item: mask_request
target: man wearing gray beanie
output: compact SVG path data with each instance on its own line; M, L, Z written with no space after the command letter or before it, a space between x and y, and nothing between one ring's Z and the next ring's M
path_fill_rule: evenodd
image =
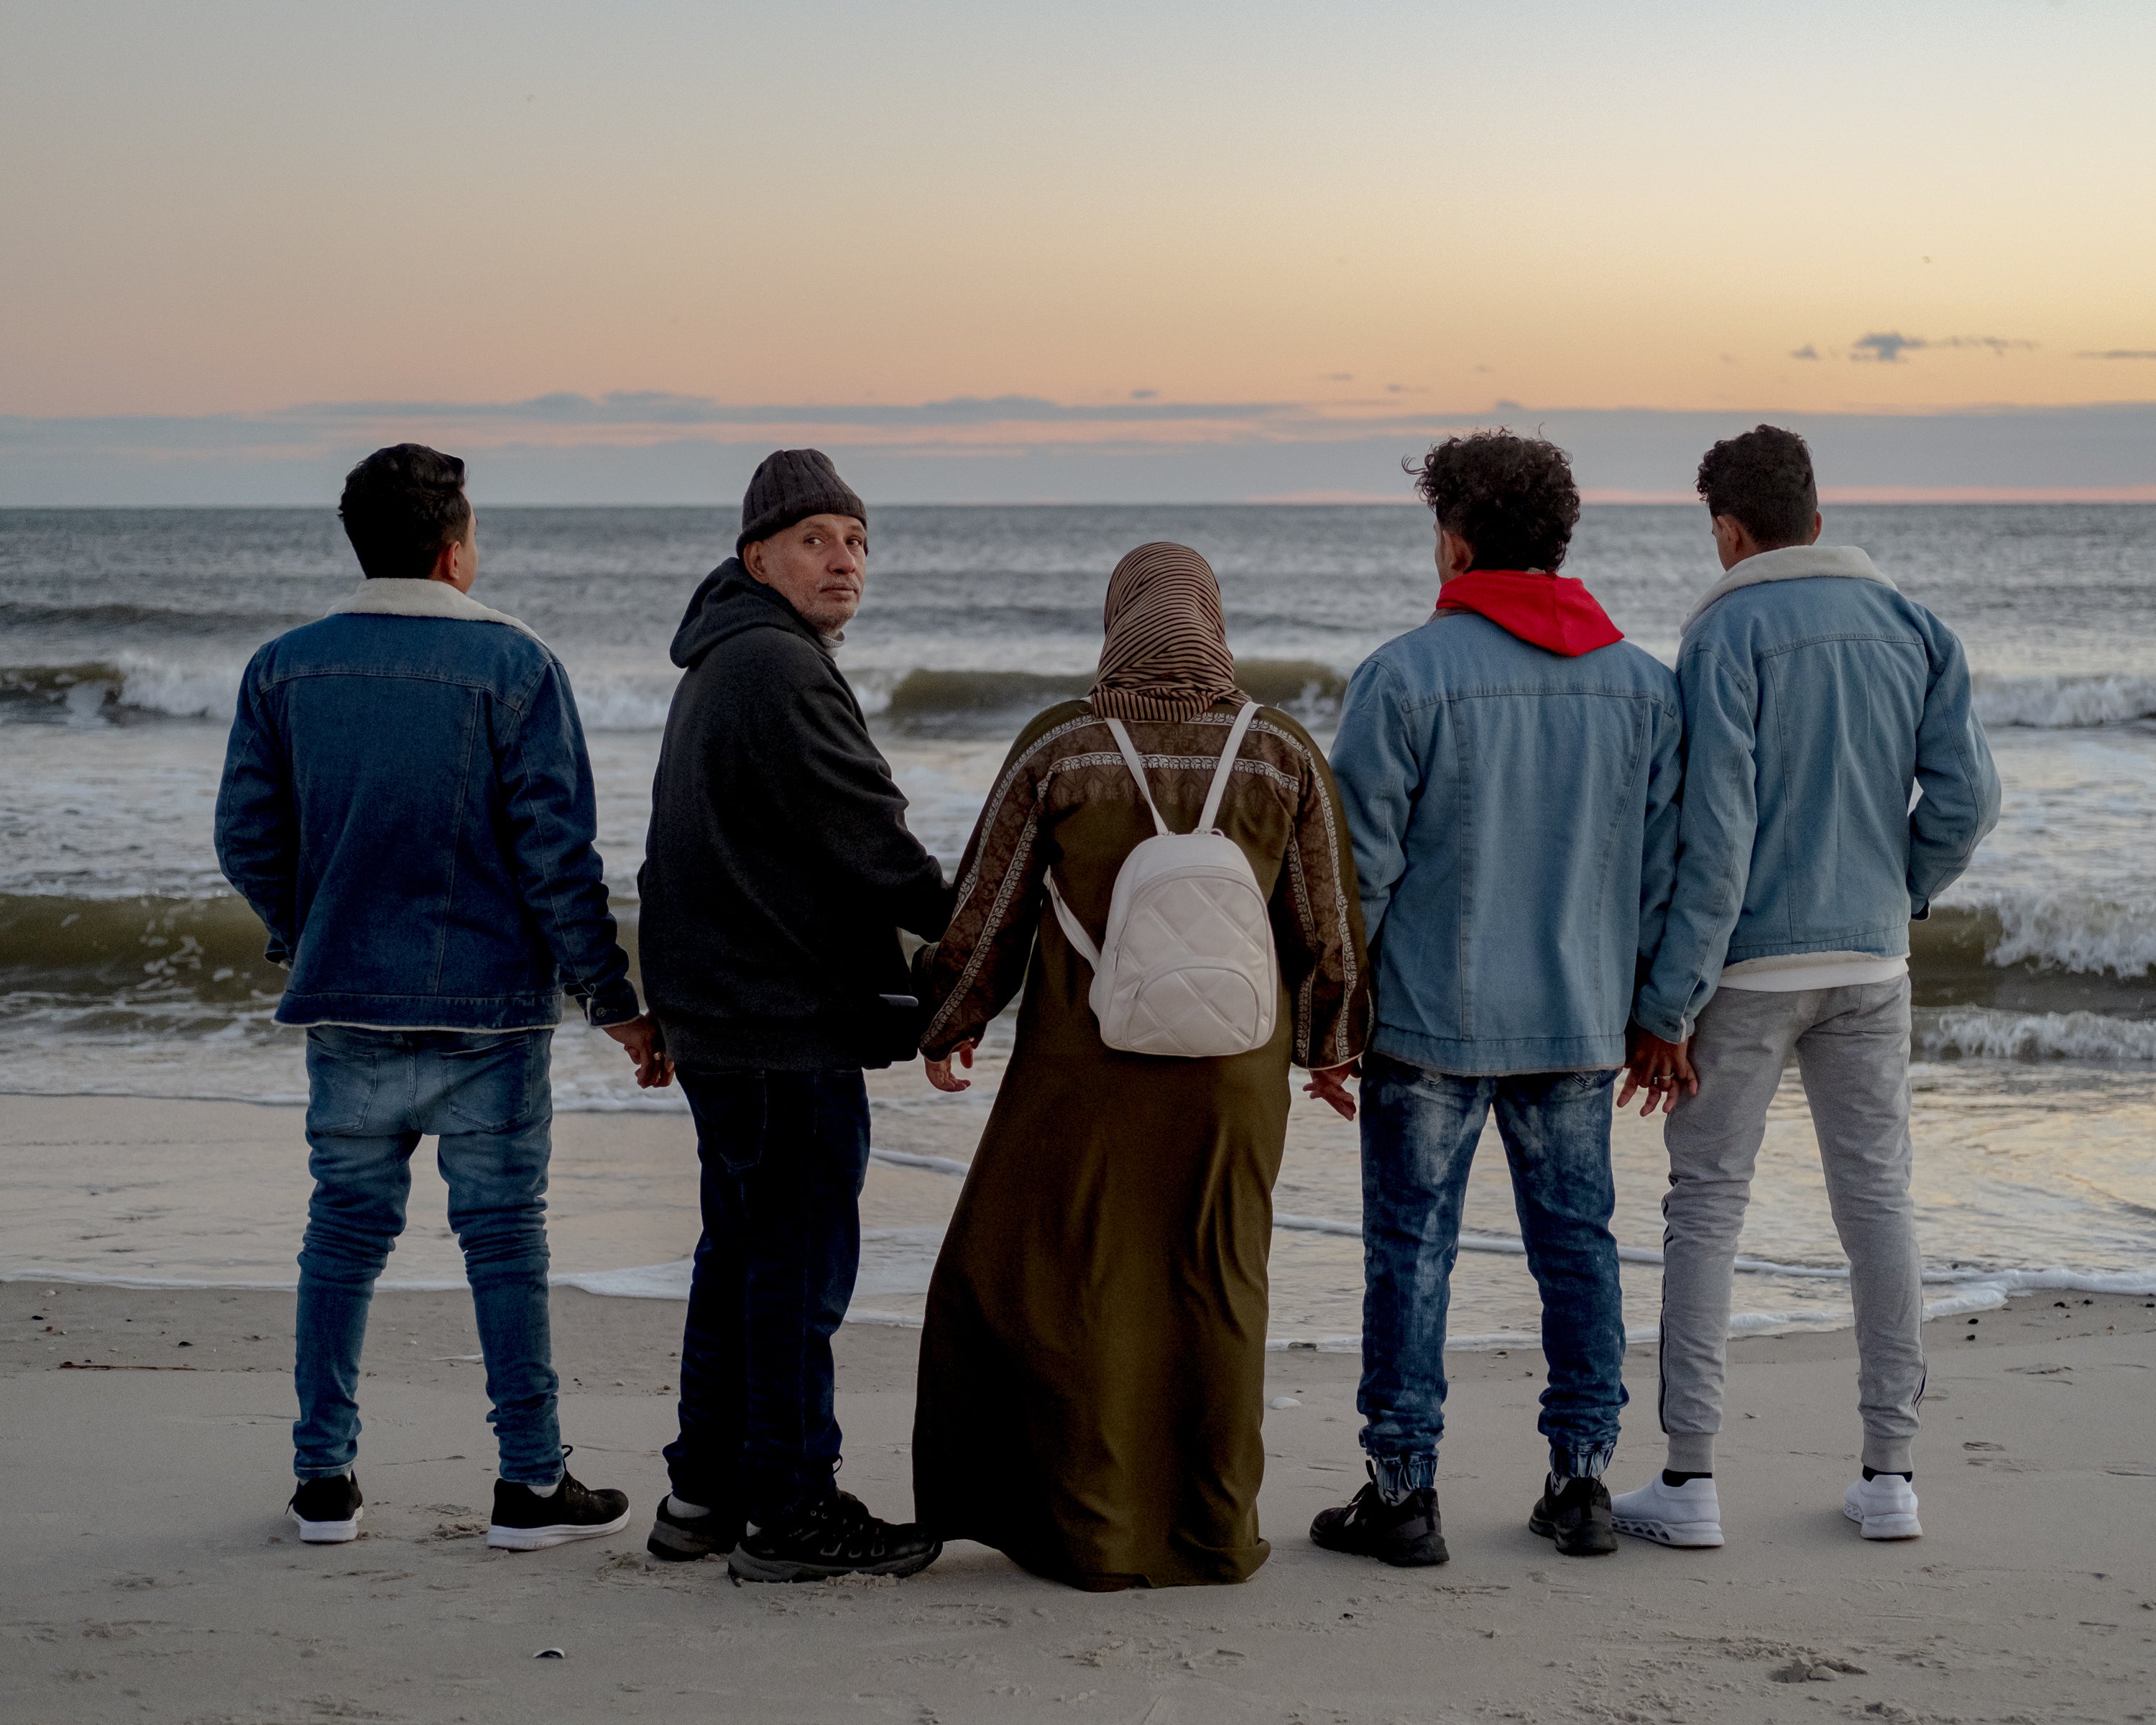
M834 655L865 588L867 509L820 450L777 450L758 466L744 497L737 552L703 581L690 600L670 651L682 671L665 726L640 889L643 982L697 1125L702 1219L684 1337L678 1438L665 1450L672 1492L660 1503L647 1547L663 1559L723 1556L742 1579L804 1580L849 1573L911 1574L941 1550L916 1527L881 1522L834 1481L840 1451L830 1339L850 1300L860 1256L858 1200L870 1149L864 1069L912 1059L920 1028L898 931L936 939L950 917L952 890L904 821L906 805Z

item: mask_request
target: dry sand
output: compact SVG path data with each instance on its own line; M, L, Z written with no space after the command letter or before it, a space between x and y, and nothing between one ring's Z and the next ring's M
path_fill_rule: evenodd
M2156 1719L2156 1307L2138 1297L2045 1296L1928 1331L1933 1367L1918 1475L1926 1538L1867 1546L1838 1512L1856 1440L1851 1344L1843 1333L1737 1343L1721 1482L1729 1546L1689 1554L1627 1541L1614 1558L1567 1561L1524 1529L1542 1460L1532 1424L1540 1362L1523 1354L1460 1355L1440 1479L1452 1563L1410 1574L1318 1552L1303 1537L1310 1517L1358 1483L1352 1358L1276 1354L1272 1392L1301 1403L1267 1414L1266 1567L1243 1588L1086 1596L1027 1576L986 1548L963 1544L906 1583L739 1588L717 1563L662 1567L641 1551L671 1419L677 1304L557 1292L555 1336L579 1476L630 1491L637 1517L620 1537L526 1556L484 1548L492 1458L468 1303L458 1294L385 1294L377 1302L364 1380L366 1535L354 1545L305 1548L280 1516L289 1480L289 1294L0 1284L0 1476L8 1483L0 1560L0 1718L11 1725L84 1721L559 1721L621 1717L774 1722L1096 1720L1152 1725L1251 1721L2032 1721ZM913 1332L850 1327L839 1342L848 1485L886 1515L906 1512ZM1656 1464L1653 1355L1636 1350L1621 1487Z

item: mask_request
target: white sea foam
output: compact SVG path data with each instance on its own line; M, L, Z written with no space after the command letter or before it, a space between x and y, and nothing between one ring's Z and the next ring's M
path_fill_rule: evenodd
M1989 912L1998 921L1999 935L1985 951L1989 962L2001 968L2030 961L2077 973L2112 972L2123 977L2146 975L2156 963L2156 896L2133 890L2140 884L2119 882L2128 889L2124 896L2074 886L2056 889L1974 887L1955 894L1951 902L1954 908Z
M2156 716L2156 677L2129 675L1978 677L1974 700L1978 715L1986 726L2057 729L2088 727Z
M2099 1061L2156 1061L2156 1024L2115 1018L2085 1011L2026 1014L1974 1007L1942 1009L1921 1022L1916 1040L1918 1052L1931 1057L1953 1055L1980 1059L2046 1059Z
M114 667L120 674L118 704L131 710L172 717L228 719L235 709L239 679L244 667L235 664L199 664L180 662L132 650L118 655Z

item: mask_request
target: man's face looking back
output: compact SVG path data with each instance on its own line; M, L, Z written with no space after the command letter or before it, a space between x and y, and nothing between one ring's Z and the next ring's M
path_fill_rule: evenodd
M819 513L766 539L750 543L742 552L743 563L754 578L776 589L810 626L825 636L836 636L859 611L865 589L867 540L865 525L851 516Z

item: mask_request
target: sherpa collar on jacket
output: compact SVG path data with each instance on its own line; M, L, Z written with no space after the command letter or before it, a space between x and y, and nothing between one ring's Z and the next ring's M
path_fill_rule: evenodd
M446 583L427 578L381 578L364 580L357 590L331 607L326 614L369 614L431 618L492 623L512 627L536 641L540 638L521 620L484 605Z
M1894 588L1895 583L1875 567L1866 552L1858 547L1814 545L1784 547L1760 552L1734 564L1702 598L1681 626L1681 635L1688 632L1707 610L1726 594L1746 586L1778 581L1817 577L1841 577L1869 579Z

